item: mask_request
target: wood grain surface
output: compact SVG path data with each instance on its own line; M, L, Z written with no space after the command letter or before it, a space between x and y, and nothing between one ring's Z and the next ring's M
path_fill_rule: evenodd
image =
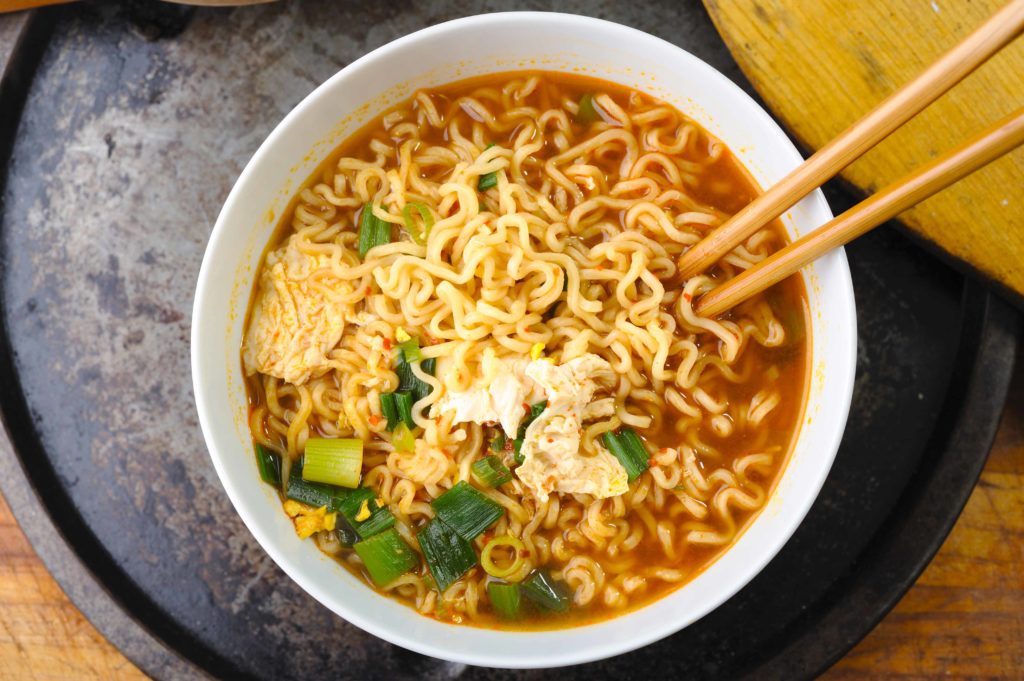
M1024 674L1024 432L1024 360L1020 358L991 458L959 521L932 564L890 615L861 643L823 677L831 681L879 679L1021 679ZM4 502L0 498L0 681L54 680L99 681L146 678L102 637L66 598L32 550Z
M0 497L0 681L15 681L52 679L83 680L105 680L138 679L146 677L126 659L95 630L66 597L32 549L13 517L6 503Z
M1002 0L889 0L882 2L848 0L704 0L710 15L747 77L772 110L805 147L816 150L967 35L1006 2ZM903 222L927 243L963 262L1009 291L1017 303L1024 303L1024 150L1017 150L902 215ZM867 193L881 188L1024 104L1024 39L1019 38L914 119L844 171L842 176Z

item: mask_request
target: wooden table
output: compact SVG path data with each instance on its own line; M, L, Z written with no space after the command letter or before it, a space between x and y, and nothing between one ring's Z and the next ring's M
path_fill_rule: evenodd
M1020 679L1024 673L1024 357L1018 364L994 448L981 479L964 512L936 559L892 613L863 641L824 677L828 679L975 679ZM45 679L77 681L145 678L143 674L101 637L60 590L26 540L5 503L0 498L0 681Z

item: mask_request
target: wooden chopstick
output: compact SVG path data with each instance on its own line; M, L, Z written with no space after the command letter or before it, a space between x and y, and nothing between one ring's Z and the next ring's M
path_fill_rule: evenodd
M701 273L741 242L862 155L969 74L1024 30L1024 0L1013 0L946 54L819 150L787 176L684 253L678 261L679 275L684 279Z
M786 278L830 250L847 243L1024 143L1024 106L973 138L883 189L813 232L801 238L699 298L694 307L695 311L702 316L713 317Z

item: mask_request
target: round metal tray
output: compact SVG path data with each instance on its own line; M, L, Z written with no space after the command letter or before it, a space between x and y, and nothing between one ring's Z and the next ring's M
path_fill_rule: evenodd
M356 7L334 2L303 2L224 10L194 10L163 3L114 6L80 4L4 21L0 35L20 35L0 85L0 158L5 162L0 238L0 411L11 442L0 444L1 488L40 555L76 604L132 660L156 677L305 678L643 678L666 675L711 678L789 679L812 676L834 662L873 627L914 581L950 530L984 463L1004 400L1019 332L1017 314L977 284L923 253L893 228L880 229L849 248L859 312L858 377L848 429L831 475L809 516L784 549L752 583L710 615L666 640L611 660L549 673L466 668L406 652L362 632L319 606L278 570L241 524L217 480L196 422L189 371L189 313L199 263L214 217L241 167L280 118L316 85L362 53L419 27L506 5L466 2ZM542 8L584 11L635 26L689 49L747 87L699 4L660 0L644 4L540 2ZM828 198L838 213L852 200L832 186Z

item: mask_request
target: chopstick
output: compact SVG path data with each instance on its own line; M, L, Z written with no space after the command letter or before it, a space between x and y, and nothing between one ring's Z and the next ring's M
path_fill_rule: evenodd
M1024 106L971 139L878 192L816 230L796 241L700 297L693 308L699 315L710 317L718 315L753 295L781 281L823 254L856 238L1024 143Z
M946 54L819 150L784 178L684 253L678 261L679 276L685 279L701 273L741 242L847 166L951 88L1011 41L1024 30L1024 0L1013 0Z

